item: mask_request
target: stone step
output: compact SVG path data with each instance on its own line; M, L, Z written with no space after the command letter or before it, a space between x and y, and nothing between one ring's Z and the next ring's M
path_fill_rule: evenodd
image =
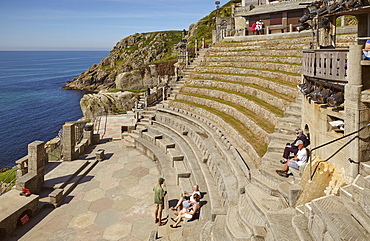
M175 143L172 142L168 140L164 139L157 139L156 141L156 145L165 152L167 153L167 149L171 148L175 148Z
M232 84L238 84L239 81L241 85L244 84L254 84L262 87L266 89L270 89L276 92L281 93L290 97L295 97L299 95L299 93L295 87L282 84L277 82L273 82L269 80L262 78L263 77L245 76L229 75L226 73L220 73L216 74L210 73L195 73L191 76L195 79L194 82L200 81L215 80L221 82L225 82L225 85L229 85L231 81L235 83ZM241 89L245 87L244 86L239 88Z
M278 63L262 62L239 62L233 61L235 62L204 62L200 65L202 66L215 67L225 67L246 68L259 68L272 70L283 71L294 73L301 73L302 71L302 66L300 65L294 65L287 63L288 64L282 63Z
M184 155L182 155L179 151L174 148L169 148L171 149L167 149L167 153L172 163L172 166L174 166L174 162L179 161L183 161L184 159Z
M214 241L221 241L230 240L230 237L227 237L225 232L226 220L226 215L217 215L217 216L214 222L211 233L211 240Z
M281 210L277 212L271 212L267 213L267 217L270 229L268 232L272 232L271 233L273 237L273 240L289 240L293 241L300 240L296 232L294 227L292 225L292 220L295 216L295 210L292 208L286 208L288 209Z
M279 183L275 181L260 173L259 174L253 175L252 176L252 183L256 184L259 188L270 195L275 196L279 196L280 194L279 190L278 192L278 187Z
M289 110L285 111L284 116L287 117L291 117L299 119L301 119L302 113L298 111L294 111Z
M272 162L266 165L264 164L261 165L259 169L262 174L273 180L277 182L288 182L293 183L294 181L293 175L289 175L288 177L283 177L277 174L276 171L277 170L281 170L283 169L283 165L278 161L276 162Z
M301 118L297 118L292 116L286 116L284 117L279 119L279 123L283 125L287 126L287 128L290 128L294 130L295 132L295 129L300 127L301 123L299 122L301 122Z
M213 240L211 238L212 234L211 233L213 225L213 222L211 221L210 221L206 222L206 223L201 230L199 239L202 241L209 241Z
M283 158L282 156L282 152L268 152L263 156L262 161L263 159L263 164L268 165L275 165Z
M262 69L262 70L250 68L246 68L224 67L202 66L200 66L195 69L196 72L201 73L205 72L210 73L232 74L249 75L255 75L284 81L296 84L300 83L302 77L298 76L269 70L270 69ZM298 96L298 91L296 91Z
M228 236L232 237L233 240L245 240L249 239L252 235L252 233L248 230L247 230L242 226L238 217L239 216L238 212L238 208L239 207L236 206L229 208L228 212L226 216L226 221L225 230L228 235Z
M296 124L294 124L290 126L286 125L287 124L280 121L281 120L280 118L278 123L274 128L274 132L277 133L287 135L294 136L296 127L295 129L293 126L299 126Z
M179 184L179 179L183 178L188 179L189 179L191 174L188 170L184 162L185 161L174 161L174 168L176 172L177 180L177 184ZM190 189L184 189L187 190L192 190ZM191 189L191 186L190 187Z
M279 143L279 144L283 143L282 149L283 148L284 150L286 142L287 143L290 143L296 139L296 136L294 135L278 133L273 133L269 135L270 139L271 142L274 143Z
M205 56L223 56L227 55L232 56L244 56L246 55L257 56L261 55L266 56L302 56L302 50L293 49L287 50L278 50L267 49L263 50L255 50L235 51L211 51Z
M368 232L353 218L350 211L344 206L339 197L331 195L325 197L319 198L312 201L312 210L313 214L318 214L323 223L324 222L329 233L332 239L337 240L369 240L370 236ZM310 232L314 239L319 237L316 235L321 235L319 231L315 230L311 230Z
M178 184L176 185L179 185L180 189L180 191L179 195L182 196L183 196L184 192L189 192L189 190L192 190L192 186L195 184L192 184L189 178L183 177L178 177L177 180Z
M252 46L228 46L216 47L212 47L210 52L217 52L236 51L257 50L300 50L305 48L309 48L309 43L305 43L287 44L286 43L282 44L281 42L275 45L271 45L267 43L265 44L260 43L262 42L258 42L256 45Z
M268 146L268 152L274 152L281 153L282 156L284 149L287 142L290 142L288 141L277 140L279 141L278 143L274 142L270 142L270 144ZM279 160L281 160L280 158Z
M150 132L142 132L140 137L154 144L155 144L157 138L158 139L162 139L162 135L156 134L154 134Z
M366 229L366 230L370 235L370 218L359 204L355 202L346 202L344 204L347 209L356 220L360 223L362 227Z
M248 55L246 56L236 56L238 57L230 56L217 56L207 57L206 56L205 61L214 62L248 62L246 61L255 62L273 62L282 63L301 64L302 62L302 57L300 56L294 57L278 56L280 57L262 56L254 56Z
M301 103L297 103L293 102L294 103L291 103L287 109L288 110L290 111L301 112Z
M289 206L283 198L279 197L272 196L262 190L256 185L252 183L248 184L245 188L245 194L248 200L248 203L257 214L259 216L265 221L267 221L266 216L269 213L277 211L284 210Z
M361 162L360 165L360 174L364 176L365 176L365 177L370 175L370 162Z

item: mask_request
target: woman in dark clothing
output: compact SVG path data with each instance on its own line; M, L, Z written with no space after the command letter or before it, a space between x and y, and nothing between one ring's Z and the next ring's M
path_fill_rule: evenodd
M287 143L283 153L283 157L284 159L280 161L281 163L285 164L289 158L291 152L292 153L295 155L296 155L298 151L298 147L294 144L299 140L301 140L303 143L304 147L307 147L310 143L309 139L304 135L302 130L300 129L296 129L296 133L297 137L292 143Z

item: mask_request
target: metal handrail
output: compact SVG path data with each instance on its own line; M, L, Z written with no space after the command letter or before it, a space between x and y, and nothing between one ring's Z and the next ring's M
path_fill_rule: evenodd
M316 165L315 169L312 173L312 152L316 150L321 148L338 141L353 135L360 132L361 131L370 126L370 123L369 123L358 130L348 134L336 139L323 144L311 149L311 152L308 157L309 158L310 168L310 181L312 181L313 177L315 174L320 163L328 161L337 154L344 148L348 145L353 141L358 138L360 137L357 135L352 138L347 142L343 145L336 151L330 156L326 159L322 161L319 162L318 165ZM352 159L351 162L353 162ZM359 163L360 162L356 163L359 164Z

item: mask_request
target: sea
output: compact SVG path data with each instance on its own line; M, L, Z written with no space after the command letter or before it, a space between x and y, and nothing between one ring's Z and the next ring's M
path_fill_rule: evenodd
M10 168L15 166L15 161L27 155L27 148L28 144L36 140L47 141L56 137L63 124L68 121L75 121L82 117L79 101L85 93L80 91L61 89L66 83L86 70L95 63L98 64L101 60L109 55L109 51L0 51L0 168Z

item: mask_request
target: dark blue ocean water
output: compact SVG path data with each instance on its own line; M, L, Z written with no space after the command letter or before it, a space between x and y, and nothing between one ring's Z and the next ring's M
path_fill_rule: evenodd
M82 115L79 104L80 99L84 93L77 91L59 89L67 82L83 72L94 63L99 63L101 59L109 55L109 51L28 51L24 52L12 51L0 51L0 167L11 167L15 165L14 162L27 154L27 145L33 141L38 140L47 141L57 136L58 132L66 121L74 121L82 117Z

